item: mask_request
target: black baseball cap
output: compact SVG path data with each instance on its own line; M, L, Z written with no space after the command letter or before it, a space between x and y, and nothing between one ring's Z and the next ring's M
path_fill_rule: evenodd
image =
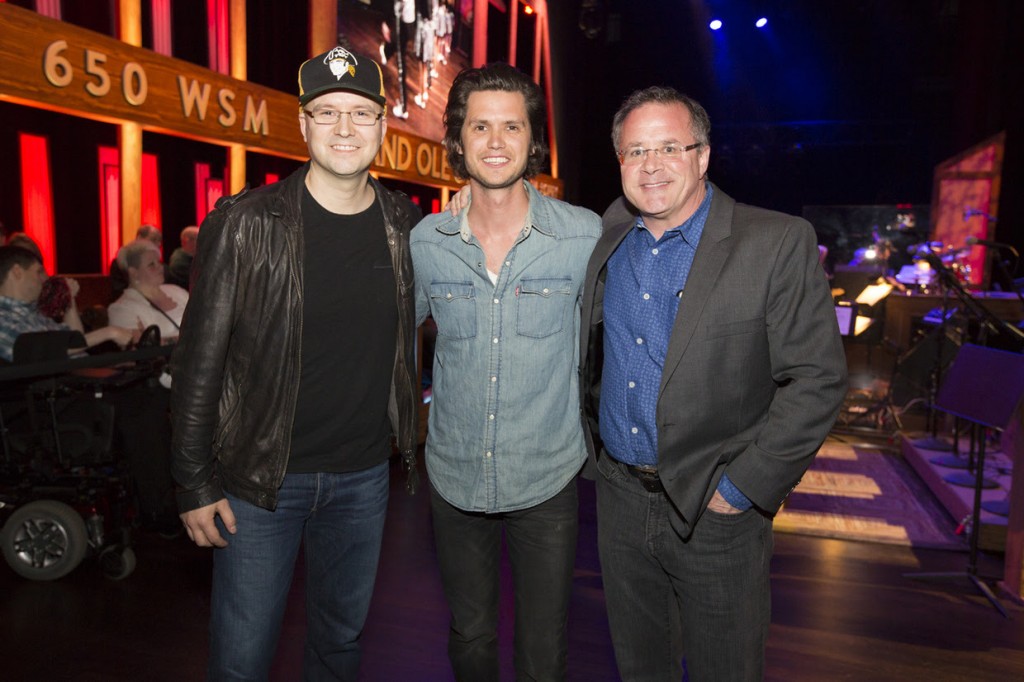
M330 50L306 61L300 67L298 76L299 86L299 103L303 106L313 99L323 94L334 91L351 91L365 96L381 105L386 106L385 93L381 68L376 62L368 57L356 54L340 46L336 46Z

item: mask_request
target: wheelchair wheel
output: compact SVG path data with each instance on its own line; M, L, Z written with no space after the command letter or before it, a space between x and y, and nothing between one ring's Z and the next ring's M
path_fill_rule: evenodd
M11 514L0 533L0 542L5 559L14 571L25 578L42 581L58 579L70 573L82 560L88 548L88 536L85 524L79 513L66 504L53 500L37 500L20 507Z
M129 576L134 570L136 566L136 556L131 547L119 545L112 545L104 549L98 557L100 568L104 576L112 580L120 580Z

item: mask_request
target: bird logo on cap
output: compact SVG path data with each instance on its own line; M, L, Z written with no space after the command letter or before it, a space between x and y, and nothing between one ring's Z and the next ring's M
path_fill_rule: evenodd
M326 54L323 62L328 65L332 74L339 80L346 73L354 77L355 75L355 66L358 62L354 55L341 47L336 47Z

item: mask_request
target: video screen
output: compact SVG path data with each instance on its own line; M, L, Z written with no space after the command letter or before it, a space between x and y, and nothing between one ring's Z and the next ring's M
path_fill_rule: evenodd
M357 53L369 56L379 62L383 70L387 95L389 126L437 142L443 140L443 118L448 92L456 75L468 65L472 47L472 0L338 0L339 44Z

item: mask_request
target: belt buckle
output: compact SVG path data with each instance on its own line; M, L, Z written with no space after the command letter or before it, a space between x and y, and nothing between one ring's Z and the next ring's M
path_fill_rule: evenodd
M646 491L653 493L657 493L664 492L664 488L661 482L656 469L652 467L634 466L633 469L636 477Z
M656 474L642 474L637 478L646 491L653 493L659 493L665 491L660 480Z

